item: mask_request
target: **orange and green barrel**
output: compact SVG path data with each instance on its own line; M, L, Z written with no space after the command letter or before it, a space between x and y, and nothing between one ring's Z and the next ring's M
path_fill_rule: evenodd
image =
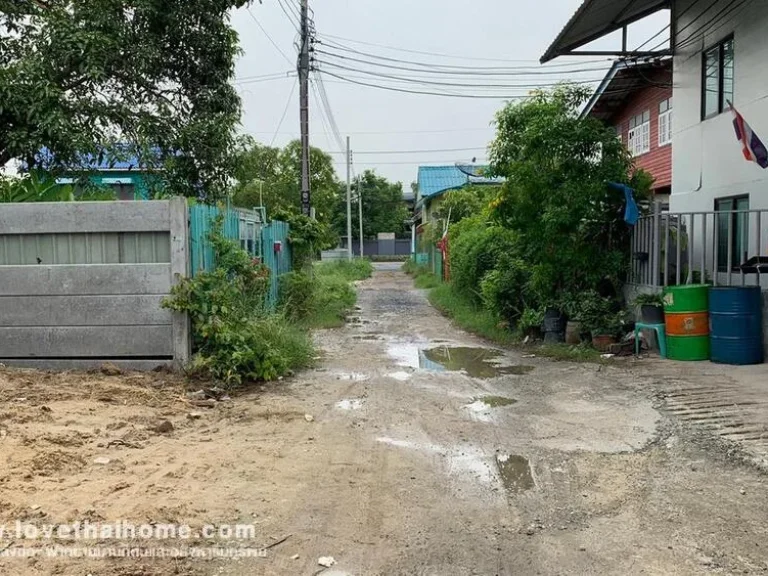
M709 285L682 285L665 288L664 298L665 324L667 355L669 359L687 361L697 361L706 360L710 358L709 295Z

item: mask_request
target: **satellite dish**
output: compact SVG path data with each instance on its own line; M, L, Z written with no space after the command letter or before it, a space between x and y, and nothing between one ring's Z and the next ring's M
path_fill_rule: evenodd
M485 176L483 172L484 167L480 167L475 165L476 158L473 158L471 164L462 163L456 162L455 165L461 172L471 177L476 177L481 178Z

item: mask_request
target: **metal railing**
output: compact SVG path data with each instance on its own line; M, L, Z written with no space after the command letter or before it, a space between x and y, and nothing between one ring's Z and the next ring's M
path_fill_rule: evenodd
M707 282L717 286L748 285L763 285L768 288L768 210L693 211L689 212L662 213L659 206L655 204L651 214L641 217L633 229L631 243L629 283L654 287ZM762 261L766 262L761 269L760 265ZM766 278L761 279L761 270Z

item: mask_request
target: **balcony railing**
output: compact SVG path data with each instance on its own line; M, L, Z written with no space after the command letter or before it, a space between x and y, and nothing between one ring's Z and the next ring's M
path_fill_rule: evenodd
M659 206L655 205L651 214L640 218L633 230L631 245L629 283L653 287L707 282L724 286L760 285L768 289L768 210L737 210L721 211L662 213Z

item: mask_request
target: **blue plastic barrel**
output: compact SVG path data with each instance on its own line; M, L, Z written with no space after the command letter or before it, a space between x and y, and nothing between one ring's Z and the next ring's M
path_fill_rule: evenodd
M760 286L746 286L742 287L711 287L709 294L711 361L724 364L741 365L762 363L764 357L762 331L762 295Z

